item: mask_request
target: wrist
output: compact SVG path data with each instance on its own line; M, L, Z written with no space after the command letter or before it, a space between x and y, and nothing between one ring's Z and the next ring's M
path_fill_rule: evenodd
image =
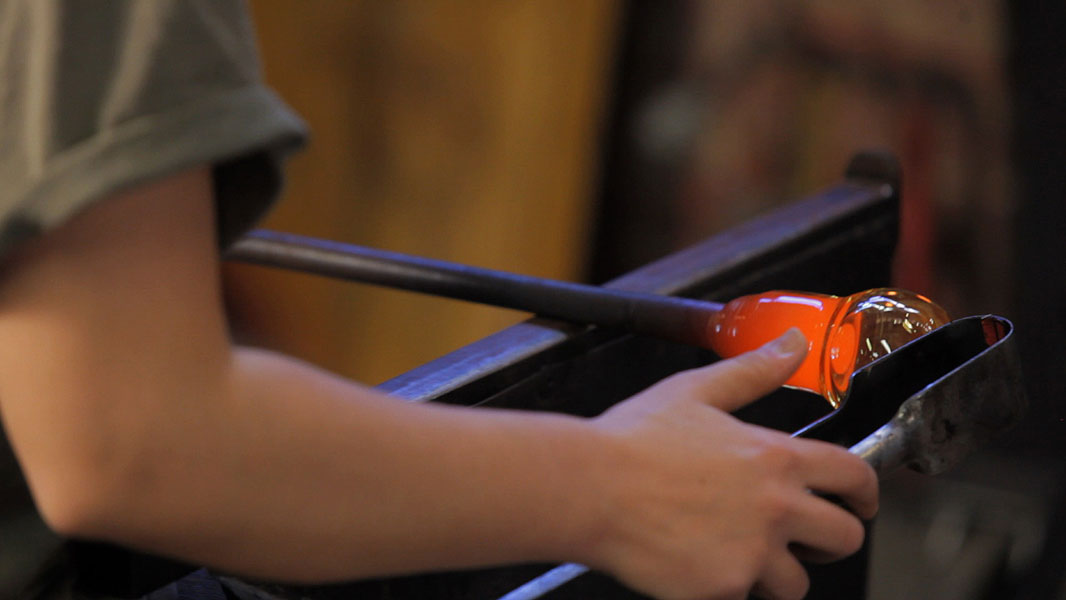
M575 480L569 491L568 501L571 515L564 553L559 559L577 562L597 568L605 567L613 530L617 529L620 516L619 488L617 478L622 472L622 468L626 463L624 442L616 433L598 426L594 420L581 420L581 441L576 447L580 457L573 470Z
M573 561L587 564L596 559L607 524L604 496L614 444L609 440L609 436L590 420L564 415L540 414L526 422L530 436L525 439L533 445L527 456L541 456L531 466L532 498L517 499L516 506L524 505L524 514L515 513L514 518L522 520L517 529L527 538L526 554L529 560L553 562Z

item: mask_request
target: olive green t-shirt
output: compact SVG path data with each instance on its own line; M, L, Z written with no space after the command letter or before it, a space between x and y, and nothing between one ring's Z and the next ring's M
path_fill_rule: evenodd
M200 164L213 164L221 241L231 240L261 216L280 190L282 158L305 142L305 125L262 82L252 29L244 4L236 0L0 0L0 258L23 240L44 234L96 201L126 187ZM12 450L0 430L0 598L72 598L68 545L48 531L36 512Z

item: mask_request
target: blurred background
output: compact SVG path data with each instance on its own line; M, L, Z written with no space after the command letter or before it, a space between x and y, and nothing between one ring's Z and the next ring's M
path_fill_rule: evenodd
M266 227L540 276L599 283L840 179L849 156L863 148L893 151L903 164L903 213L894 284L928 294L955 316L996 312L1016 322L1033 407L1027 420L1004 441L946 477L901 476L885 484L885 506L874 535L871 598L1066 598L1066 475L1066 420L1063 347L1066 325L1059 301L1066 280L1066 4L999 0L799 1L477 0L251 1L268 80L310 124L313 144L290 164L288 190ZM240 339L288 352L373 385L526 317L520 313L230 264L226 269L227 293Z

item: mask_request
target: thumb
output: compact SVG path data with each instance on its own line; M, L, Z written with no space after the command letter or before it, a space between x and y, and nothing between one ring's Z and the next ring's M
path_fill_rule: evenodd
M727 412L732 412L764 396L780 387L799 366L808 353L808 342L798 328L791 328L782 335L757 349L694 371L693 376L699 379L695 385L707 388L707 393L704 397L706 403Z

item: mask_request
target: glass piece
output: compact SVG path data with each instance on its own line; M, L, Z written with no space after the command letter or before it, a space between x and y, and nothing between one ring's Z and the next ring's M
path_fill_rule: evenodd
M844 297L789 291L774 291L738 298L728 303L711 321L708 327L708 345L722 357L731 357L756 348L780 335L790 327L798 327L807 338L809 346L807 357L785 385L820 393L835 409L847 390L853 372L894 349L950 321L945 311L924 296L903 290L888 288L877 288Z

